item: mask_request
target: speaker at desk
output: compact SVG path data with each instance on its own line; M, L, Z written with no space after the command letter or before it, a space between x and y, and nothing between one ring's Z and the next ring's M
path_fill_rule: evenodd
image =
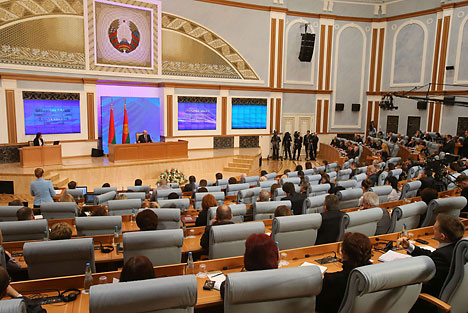
M301 46L299 56L299 60L302 62L311 62L312 57L313 55L315 39L315 34L308 33L305 33L301 34L302 39L301 42Z
M427 110L427 101L417 101L417 109L420 110Z
M360 104L358 103L353 103L352 106L352 111L360 111Z
M94 157L100 157L104 156L104 153L102 149L98 149L92 148L92 151L91 156Z
M344 103L336 103L335 106L335 111L343 111L344 109Z

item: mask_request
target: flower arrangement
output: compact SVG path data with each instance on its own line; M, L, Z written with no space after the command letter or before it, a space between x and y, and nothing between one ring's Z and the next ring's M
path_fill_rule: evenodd
M171 170L166 170L160 174L159 178L161 179L165 179L168 183L177 183L182 184L187 182L186 176L181 172L177 169L172 168Z

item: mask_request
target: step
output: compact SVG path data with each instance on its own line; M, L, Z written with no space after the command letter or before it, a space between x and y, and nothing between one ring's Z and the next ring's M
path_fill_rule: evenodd
M51 180L53 183L59 180L60 178L60 174L58 173L50 173L50 174L45 176L44 179L49 180Z
M66 178L60 181L56 184L56 187L60 188L63 187L67 187L67 185L70 180L69 178Z
M236 155L235 158L250 160L254 160L257 156L245 155Z
M250 164L234 163L228 163L228 167L234 167L246 169L250 169L251 165Z
M234 158L233 161L235 163L250 164L252 163L252 160L238 158Z
M226 172L233 172L244 173L249 169L243 168L228 166L223 169L223 173Z

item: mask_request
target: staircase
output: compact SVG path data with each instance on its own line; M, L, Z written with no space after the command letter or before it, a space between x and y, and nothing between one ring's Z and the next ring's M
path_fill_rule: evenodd
M258 168L258 165L254 164L254 160L256 163L257 156L245 155L238 155L233 158L232 162L229 162L227 167L223 168L223 172L227 177L227 174L237 175L242 174L244 173L248 175L254 170Z
M61 179L60 174L58 173L49 172L44 178L44 179L49 180L51 180L54 187L63 188L67 188L67 185L70 180L69 178Z

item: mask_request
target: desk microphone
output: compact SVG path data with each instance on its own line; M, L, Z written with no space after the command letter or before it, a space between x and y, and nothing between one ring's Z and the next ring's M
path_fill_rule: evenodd
M379 238L375 238L375 240L379 242L386 243L385 247L383 249L384 252L389 252L387 251L393 250L394 246L394 240L384 240Z

